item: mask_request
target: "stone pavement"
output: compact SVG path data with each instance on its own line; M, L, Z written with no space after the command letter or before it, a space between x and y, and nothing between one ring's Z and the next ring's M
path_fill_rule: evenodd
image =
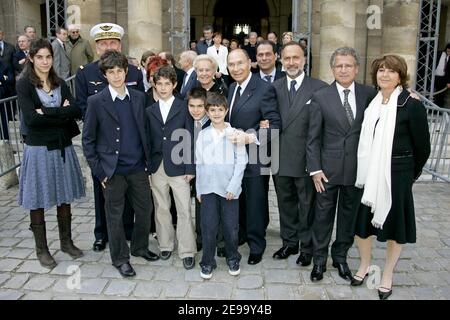
M176 255L168 260L151 263L139 258L132 257L131 261L138 275L131 280L123 279L111 264L108 250L99 254L92 251L94 216L94 205L91 195L73 204L73 237L77 246L84 250L86 256L75 261L59 250L58 230L55 209L51 210L46 216L50 249L59 265L50 271L41 267L35 257L33 235L29 229L29 214L19 207L16 201L17 187L0 193L0 300L7 299L233 299L237 300L252 299L378 299L376 290L363 287L353 288L338 276L329 259L324 279L319 283L311 283L309 276L312 266L301 268L295 264L297 256L292 256L284 261L274 261L272 253L280 247L279 226L275 195L271 189L271 220L267 236L267 248L262 263L250 267L246 262L249 251L246 245L238 248L243 256L240 276L234 278L228 274L224 259L218 258L218 266L211 280L200 279L199 267L185 271L180 260ZM420 182L414 186L418 235L417 244L406 245L396 269L392 299L450 299L450 184ZM384 244L376 244L373 253L373 264L383 268ZM354 272L358 265L358 252L354 246L350 251L348 262ZM153 251L158 247L153 237L150 246ZM201 260L198 253L195 261ZM375 274L373 282L378 278Z

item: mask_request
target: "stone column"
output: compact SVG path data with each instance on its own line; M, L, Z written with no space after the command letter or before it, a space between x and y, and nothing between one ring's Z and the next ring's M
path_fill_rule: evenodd
M128 0L128 28L129 50L129 55L139 59L144 51L151 50L158 52L162 50L162 11L161 0Z
M382 22L383 0L370 0L369 4L370 8L369 17L370 21L368 23L367 41L366 62L365 83L372 86L371 71L371 66L373 61L381 56L383 47L382 42Z
M311 47L311 66L312 64L311 72L311 76L317 78L319 77L320 61L320 36L321 14L320 10L321 8L321 0L317 1L312 1L312 24Z
M354 0L323 0L321 7L320 47L320 61L319 78L329 83L334 80L329 63L332 52L337 48L345 46L354 47L355 45L356 11L356 4Z
M419 0L411 0L407 1L397 0L384 0L383 25L382 33L383 54L396 54L401 56L406 60L408 67L408 73L411 79L409 84L412 84L416 70L416 62L417 40L419 17L419 8L420 10Z

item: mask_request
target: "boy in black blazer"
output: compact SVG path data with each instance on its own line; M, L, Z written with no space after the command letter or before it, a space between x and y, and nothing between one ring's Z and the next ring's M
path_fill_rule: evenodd
M192 132L193 124L188 112L188 108L185 101L174 97L173 92L177 84L176 72L169 66L164 66L157 70L153 77L156 89L160 99L152 105L146 109L146 115L148 131L147 136L149 140L151 153L151 182L155 206L155 213L156 230L162 259L169 259L174 248L175 232L171 219L170 208L171 203L169 193L171 188L175 200L177 215L177 224L176 235L178 242L178 253L186 270L194 267L195 261L194 257L196 250L194 227L191 216L190 201L190 180L194 177L195 169L193 162L193 145Z
M148 179L149 155L145 126L145 94L125 86L125 79L128 67L128 62L126 56L116 51L109 51L102 55L99 64L100 69L107 79L109 86L87 100L88 107L85 115L82 142L85 156L93 173L101 182L105 199L105 206L110 252L113 264L124 277L134 276L135 272L129 262L129 250L126 240L122 218L126 195L135 211L135 225L131 242L131 255L139 256L149 261L159 260L159 256L148 250L150 226L151 206L150 188Z

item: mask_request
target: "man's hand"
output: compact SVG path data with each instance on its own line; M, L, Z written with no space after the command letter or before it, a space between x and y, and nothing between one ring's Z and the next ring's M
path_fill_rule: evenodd
M324 173L321 171L312 176L313 181L317 192L320 193L324 192L326 191L324 185L323 186L322 180L327 183L328 183L328 180Z
M108 179L106 176L105 178L101 183L101 184L104 190L105 188L106 190L106 183Z
M70 102L66 99L65 98L63 105L63 107L67 107L70 106Z
M188 183L196 176L194 175L185 175L184 178L187 183Z
M39 108L39 109L34 110L39 114L43 115L44 114L42 110L42 109Z
M201 202L201 195L197 195L197 199L200 204Z
M261 120L259 124L259 127L262 129L269 129L269 120Z
M227 192L226 195L226 200L233 200L234 198L234 194L230 192Z
M234 133L229 136L229 140L234 144L243 145L254 143L256 140L256 138L254 134L248 134L242 131L238 130L237 129Z
M24 58L20 60L19 63L21 65L25 63L26 62L26 58Z

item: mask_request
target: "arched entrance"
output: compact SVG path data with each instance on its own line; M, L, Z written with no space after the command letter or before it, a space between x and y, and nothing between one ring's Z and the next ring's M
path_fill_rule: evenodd
M270 11L266 1L254 0L247 1L237 0L220 0L216 2L214 9L214 22L213 24L214 30L222 32L225 38L243 38L245 33L247 36L250 31L255 31L264 38L270 30L270 22L269 24Z

